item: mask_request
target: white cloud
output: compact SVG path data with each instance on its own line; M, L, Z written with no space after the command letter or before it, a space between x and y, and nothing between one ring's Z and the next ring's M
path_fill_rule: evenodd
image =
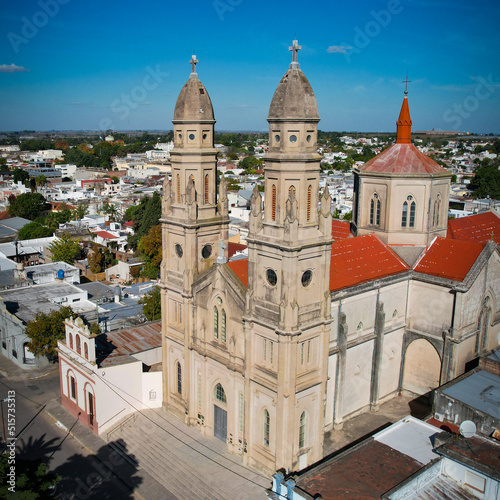
M332 45L327 48L327 52L330 53L339 53L343 54L347 53L347 51L352 49L352 46L347 46L339 45L341 46L336 45Z
M12 73L22 72L26 72L30 71L22 66L18 66L13 63L9 65L5 64L0 65L0 73Z

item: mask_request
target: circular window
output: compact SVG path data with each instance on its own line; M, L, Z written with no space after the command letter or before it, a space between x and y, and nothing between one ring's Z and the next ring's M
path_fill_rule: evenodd
M302 286L306 287L311 283L312 279L312 272L311 270L307 270L302 274L301 283L302 281Z
M208 244L204 246L201 253L202 253L202 257L205 259L208 259L212 253L212 246L209 244Z
M280 135L276 134L278 135L275 135L275 140L276 142L280 142Z
M312 138L312 136L311 135L307 135L307 142L311 142Z
M180 244L176 244L175 247L175 251L178 257L181 258L183 255L183 250L181 245Z
M268 269L266 272L266 277L268 282L271 286L275 286L277 283L277 276L275 271L271 269Z
M181 140L182 140L182 134L179 133L178 135L178 139Z
M291 135L289 139L290 141L290 142L294 143L297 142L297 136L295 135Z
M190 140L194 140L195 139L195 135L193 134L189 134L189 138Z

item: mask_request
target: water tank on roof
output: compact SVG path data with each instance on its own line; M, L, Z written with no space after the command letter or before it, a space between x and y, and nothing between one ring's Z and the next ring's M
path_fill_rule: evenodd
M64 270L60 269L57 272L57 279L63 280L64 278Z

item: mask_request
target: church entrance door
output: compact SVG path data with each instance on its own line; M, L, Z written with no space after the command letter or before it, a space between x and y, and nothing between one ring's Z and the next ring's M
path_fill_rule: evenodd
M214 405L214 436L226 443L227 435L227 411L224 410L216 405Z

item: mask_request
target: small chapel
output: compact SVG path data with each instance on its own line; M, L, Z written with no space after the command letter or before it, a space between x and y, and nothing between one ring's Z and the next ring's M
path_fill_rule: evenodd
M204 434L220 438L231 452L242 455L244 462L268 473L284 467L287 471L299 470L322 459L325 433L342 427L345 421L362 412L375 411L381 403L404 392L420 396L464 373L469 362L499 344L500 324L500 218L492 211L448 223L448 206L451 174L417 149L411 142L411 118L406 90L398 120L396 142L354 172L355 183L352 224L332 219L329 189L320 190L320 155L316 152L319 116L315 94L298 61L299 42L293 40L291 64L275 90L269 109L269 150L265 157L264 201L256 186L252 196L248 238L248 258L228 262L228 228L230 223L226 181L222 175L217 186L217 150L214 146L214 111L208 92L197 74L195 55L191 61L192 71L177 100L173 116L174 148L171 152L171 176L163 184L162 217L163 260L161 270L163 408Z

